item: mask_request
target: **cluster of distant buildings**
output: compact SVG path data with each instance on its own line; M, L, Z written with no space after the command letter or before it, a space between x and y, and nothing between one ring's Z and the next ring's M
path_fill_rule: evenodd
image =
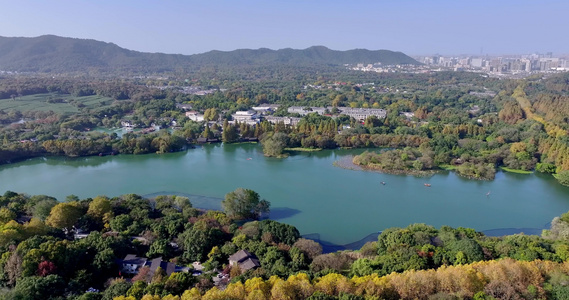
M355 119L361 122L365 121L368 117L373 116L382 119L386 117L387 111L383 109L371 108L359 108L341 107L337 107L337 114L341 114L346 115ZM288 113L292 114L297 113L303 116L312 113L317 113L320 115L331 115L334 110L334 107L307 107L293 106L288 108Z
M536 54L516 56L464 56L460 57L452 56L442 56L438 55L419 57L416 59L428 66L454 70L459 71L481 71L493 74L528 74L542 72L556 72L569 71L569 59L565 57L556 57L550 52L545 54Z
M332 114L337 115L343 114L353 118L360 122L364 122L368 117L373 116L382 119L386 117L387 111L383 109L373 108L327 107L312 107L290 106L287 111L291 114L297 114L301 116L304 116L311 113L315 113L322 115L332 116ZM232 114L232 123L236 122L254 125L264 120L274 124L283 122L286 125L297 125L301 118L288 116L282 117L274 116L270 115L279 108L279 104L266 104L258 106L246 111L238 111ZM185 115L191 120L197 122L204 121L204 114L198 112L191 109L190 111L186 111Z
M569 71L569 57L556 57L550 52L543 54L519 55L496 56L484 55L477 56L473 55L465 56L446 56L440 55L422 56L414 57L422 65L397 65L365 64L361 63L353 65L345 65L349 69L367 72L394 73L426 73L436 71L462 71L483 72L491 75L509 77L522 77L537 73L552 73Z

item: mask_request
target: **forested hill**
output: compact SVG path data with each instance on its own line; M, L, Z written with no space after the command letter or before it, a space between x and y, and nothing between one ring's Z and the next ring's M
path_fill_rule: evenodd
M8 71L57 73L78 72L122 72L139 73L148 72L155 73L175 71L189 71L213 67L227 67L245 65L336 65L360 63L405 64L418 64L418 62L403 53L384 50L373 51L361 49L345 51L334 51L322 46L311 47L303 50L286 49L272 50L264 48L256 50L244 49L225 52L221 51L211 51L203 54L189 55L153 53L143 53L122 48L114 44L92 40L60 37L51 35L46 35L32 38L14 37L0 37L0 70Z

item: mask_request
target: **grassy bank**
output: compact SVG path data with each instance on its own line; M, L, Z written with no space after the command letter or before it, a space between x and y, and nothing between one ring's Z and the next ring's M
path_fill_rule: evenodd
M294 148L285 148L285 151L292 151L309 152L315 152L323 150L320 148L310 148L296 147Z
M503 167L500 167L501 170L507 172L521 174L531 174L534 172L532 171L528 171L524 170L514 169L501 166Z

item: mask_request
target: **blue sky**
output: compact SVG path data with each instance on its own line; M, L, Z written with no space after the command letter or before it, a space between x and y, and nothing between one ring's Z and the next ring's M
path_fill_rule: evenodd
M191 54L214 50L254 49L264 47L274 49L289 48L302 49L315 45L323 45L336 50L345 50L357 48L394 50L412 54L479 54L483 48L483 54L519 54L539 52L569 53L569 0L398 0L353 0L349 1L297 0L204 0L200 1L180 0L89 0L0 0L0 36L22 36L31 37L47 34L100 40L138 51Z

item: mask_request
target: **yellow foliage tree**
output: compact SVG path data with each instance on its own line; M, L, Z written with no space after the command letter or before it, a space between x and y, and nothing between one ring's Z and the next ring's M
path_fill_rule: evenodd
M330 273L319 279L316 284L314 284L315 289L320 291L329 295L333 295L337 296L340 292L347 293L353 293L354 287L352 283L345 277L339 274Z
M259 290L255 290L253 291L247 295L246 300L266 300L270 298L267 298L263 292Z
M254 291L258 291L263 294L264 298L268 298L271 289L270 285L265 282L262 278L256 277L255 278L249 279L245 282L245 289L248 294L252 294Z
M246 291L244 286L241 282L238 282L228 285L224 292L228 298L235 299L245 299L246 297Z
M49 230L48 226L46 226L44 222L37 218L32 218L31 220L23 225L23 231L26 236L29 237L37 235L46 235Z
M193 289L187 290L182 294L181 299L182 300L201 300L201 294L198 289L194 287Z
M110 200L104 196L97 196L89 203L89 207L87 213L90 216L94 218L94 219L103 223L107 223L112 216L112 209Z
M288 284L293 290L296 299L305 299L309 297L314 293L314 289L307 274L303 273L297 273L299 274L289 276L287 280Z
M275 280L271 290L271 299L280 300L291 300L296 299L294 293L289 284L285 281L279 278L280 279Z
M16 213L9 209L5 207L1 207L3 208L0 208L0 224L4 224L10 221L15 219L17 217Z
M218 287L213 287L213 288L209 290L203 295L201 299L204 300L227 300L227 298L224 293L217 288Z
M135 300L137 299L131 296L117 296L119 297L114 297L113 300Z
M46 224L52 227L62 229L70 230L75 224L82 215L82 211L80 205L76 200L72 202L67 202L58 204L52 208L50 214L46 220Z

